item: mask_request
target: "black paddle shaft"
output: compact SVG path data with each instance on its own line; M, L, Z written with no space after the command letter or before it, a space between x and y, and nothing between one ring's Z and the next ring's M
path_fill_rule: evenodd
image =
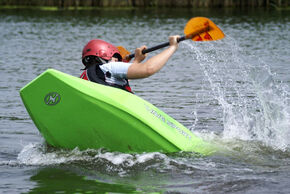
M167 42L162 44L146 49L142 50L142 54L145 54L159 49L169 46L170 44L171 43ZM176 41L179 42L183 41L187 39L186 36L183 36L181 37ZM135 54L131 54L128 56L130 59L135 57Z

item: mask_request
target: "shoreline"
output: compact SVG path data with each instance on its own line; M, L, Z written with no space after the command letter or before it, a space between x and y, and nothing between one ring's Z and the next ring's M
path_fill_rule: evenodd
M218 7L220 8L214 7L175 7L177 8L169 7L140 7L126 6L110 7L112 6L102 7L82 6L69 6L65 7L51 6L36 6L16 5L1 5L0 3L0 10L24 9L40 10L45 11L72 11L93 10L98 10L102 9L103 10L141 10L139 9L148 10L153 10L158 9L162 10L179 9L188 9L186 10L195 9L235 9L233 10L253 9L257 8L262 9L270 9L280 11L288 11L290 10L290 6L284 7L270 6L272 7Z

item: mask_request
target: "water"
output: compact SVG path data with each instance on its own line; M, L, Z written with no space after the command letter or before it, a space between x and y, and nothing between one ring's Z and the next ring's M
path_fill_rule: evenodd
M0 73L1 77L0 86L0 193L103 192L131 193L136 192L224 193L290 193L290 111L289 101L290 24L289 12L280 12L269 10L249 10L245 11L227 10L127 10L64 11L54 12L23 10L0 10ZM136 94L152 103L182 123L196 134L211 142L223 146L223 151L207 157L192 153L148 153L136 154L112 153L102 149L81 151L77 149L71 151L48 148L26 111L19 96L19 91L22 87L48 68L53 68L75 76L80 76L82 65L80 60L82 48L90 39L101 38L132 51L139 45L153 46L166 41L169 34L180 34L189 18L200 15L210 18L221 27L226 35L226 39L215 42L183 42L175 55L159 73L149 78L141 80L134 80L130 83Z

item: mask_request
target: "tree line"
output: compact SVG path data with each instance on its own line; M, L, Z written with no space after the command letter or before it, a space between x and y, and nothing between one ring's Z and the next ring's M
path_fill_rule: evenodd
M61 8L72 7L185 7L189 8L202 7L289 7L289 0L0 0L0 5L5 6L52 6Z

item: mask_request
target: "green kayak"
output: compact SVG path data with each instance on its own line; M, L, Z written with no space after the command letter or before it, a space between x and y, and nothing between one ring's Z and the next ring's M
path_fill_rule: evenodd
M129 153L152 152L158 151L167 153L167 152L190 151L207 155L215 151L212 146L195 135L181 124L148 102L137 96L128 92L115 88L98 84L69 75L53 69L48 69L20 90L20 94L24 104L30 116L46 141L50 145L58 148L73 149L77 147L81 150L105 148L111 151L116 151Z

